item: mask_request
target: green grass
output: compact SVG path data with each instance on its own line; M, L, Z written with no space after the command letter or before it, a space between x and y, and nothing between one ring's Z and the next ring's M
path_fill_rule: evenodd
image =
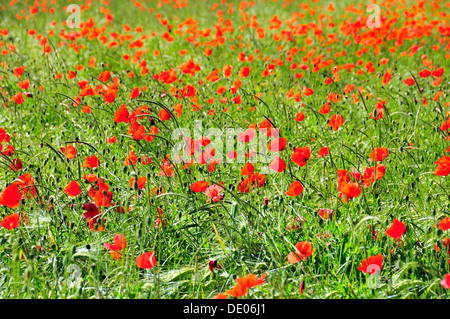
M296 1L283 8L282 1L258 1L246 10L249 21L253 14L267 36L259 40L255 28L247 28L239 14L239 1L218 4L235 29L224 33L225 41L222 46L211 47L213 54L206 57L204 42L214 38L219 17L211 9L214 1L189 1L186 8L174 8L172 3L158 7L155 1L142 1L146 13L126 1L112 1L109 6L93 0L91 8L81 13L82 22L93 18L96 29L106 25L101 7L108 7L114 19L103 32L111 43L113 33L133 35L133 41L147 35L142 48L130 49L128 40L112 48L84 35L72 43L85 46L77 52L68 46L73 42L60 37L60 30L81 32L62 26L68 15L62 8L70 2L60 0L54 5L55 13L39 12L28 20L15 18L22 9L28 12L30 6L20 3L0 9L0 29L8 29L8 36L0 36L5 51L11 42L17 51L2 55L0 125L10 135L15 155L0 157L0 187L2 191L22 174L30 173L35 181L38 198L24 200L17 209L0 206L1 219L15 212L27 214L28 223L11 230L0 228L0 298L211 298L232 288L237 277L266 274L266 283L250 290L245 298L448 298L449 294L439 283L450 270L448 251L442 242L448 234L435 226L450 213L448 177L434 175L436 161L446 154L449 143L440 127L445 120L449 99L449 35L438 29L449 21L450 8L441 1L435 11L427 1L424 9L429 21L405 17L403 5L411 12L418 12L410 0L386 9L381 3L382 13L389 12L388 19L400 15L390 28L371 31L380 42L378 55L374 45L358 40L371 38L370 28L355 28L354 34L348 36L342 22L355 21L359 14L344 11L351 4L358 8L359 2L335 1L335 11L327 11L328 2L307 2L318 14L304 11ZM267 116L288 140L286 149L279 154L288 165L284 172L266 175L265 185L244 194L237 191L242 164L217 164L214 172L209 172L206 165L195 164L185 170L178 164L172 177L160 176L160 165L176 141L170 137L175 128L187 128L193 133L194 120L202 120L203 128L248 128L250 124L259 125ZM368 156L377 147L389 148L384 177L345 204L338 198L337 169L360 170L374 166ZM83 214L83 204L92 202L82 175L95 172L104 179L113 195L114 206L101 208L105 220L105 231L91 231ZM114 114L123 103L130 111L147 104L159 132L152 142L134 140L127 132L130 124L114 122ZM102 95L84 97L80 106L71 106L80 91L77 81L87 80L93 88L100 84L99 75L107 70L120 79L120 87L115 102L105 105ZM298 24L314 23L322 29L323 43L312 27L305 35L294 35L292 41L275 41L272 36L290 28L283 23L280 29L271 30L269 21L275 13L283 21L291 19L293 12L304 12L306 17L297 19ZM377 289L370 289L369 275L356 269L364 258L378 254L385 256ZM194 193L188 188L193 182L202 180L217 184L223 181L225 198L212 204L203 193ZM198 30L212 29L211 36L198 38L200 47L185 40L193 34L177 35L174 29L189 17L198 20ZM291 265L286 258L299 241L311 241L314 252L307 260ZM178 99L170 94L170 87L182 89L188 84L195 86L201 111L193 112L188 98ZM112 243L116 234L123 234L128 242L121 261L112 259L102 243ZM444 67L441 85L432 86L433 78L421 78L417 73L426 68L421 57L424 53L434 68ZM406 224L401 246L384 233L396 217ZM230 90L243 66L249 66L251 71L238 90L242 103L235 106ZM290 161L293 148L311 147L311 157L302 168ZM137 256L153 250L158 264L148 271L135 265ZM19 105L10 100L13 95L24 91L16 83L29 78L32 96ZM232 75L213 83L205 79L210 73L226 64L233 65ZM152 159L151 165L124 166L125 158L132 149L139 158L145 154ZM153 75L172 68L177 69L177 83L165 84L154 79ZM158 115L163 107L173 112L175 103L183 103L183 115L161 122ZM57 21L54 36L48 36L51 52L45 55L36 35L48 35L51 21ZM384 116L379 121L369 118L378 98L387 101ZM192 59L202 67L194 76L185 75L177 68ZM170 43L160 37L168 29L154 17L159 12L172 26L174 41ZM62 191L72 179L79 183L82 193L72 200ZM318 112L331 92L341 94L340 102L331 102L331 112L325 115ZM289 197L284 194L294 180L300 180L305 189L299 197ZM312 96L303 96L299 103L287 97L288 91L301 92L304 86L315 90ZM400 46L386 35L402 28L411 32ZM337 112L346 120L339 131L331 131L327 121ZM420 26L429 25L430 34L414 37L408 22L413 20ZM330 65L312 73L312 58L323 54L322 61L333 60ZM83 168L85 157L97 154L101 164L97 169ZM139 191L129 185L130 178L147 176L146 188ZM262 73L275 58L285 61L270 76L262 77ZM329 85L323 83L336 65L340 66L340 80ZM75 146L78 154L68 161L59 149L68 144ZM323 220L318 214L320 207L335 210L334 219ZM132 56L138 50L147 50L136 64L121 58L125 54ZM81 269L80 281L71 285L70 264ZM164 227L154 228L158 206L167 222ZM8 169L15 157L23 162L23 168L16 172ZM149 87L136 100L130 99L131 89ZM380 83L387 69L394 71L392 79L385 87ZM254 62L238 62L239 52L255 56ZM297 217L303 217L305 223L295 230L287 230ZM208 268L209 259L216 259L222 267L211 273ZM78 65L85 66L71 81L66 75ZM292 62L307 64L308 70L289 70ZM329 147L330 155L318 159L317 152L323 146ZM291 62L286 61L287 53L293 46L299 50ZM402 82L413 74L418 85L408 86ZM369 3L361 2L362 25L369 14L364 9ZM142 75L138 65L146 60L148 75ZM116 212L117 205L133 208L123 214ZM25 65L25 71L19 79L12 72ZM293 121L301 110L305 115L304 122ZM365 66L371 60L376 72L368 73ZM345 96L346 84L355 84L355 89ZM354 63L352 73L342 69L342 65ZM222 96L215 92L220 85L228 88ZM92 56L97 58L95 69L88 66ZM256 173L268 164L254 163ZM83 105L90 105L91 113L80 112ZM412 45L419 45L419 50L409 57ZM117 136L117 143L110 145L105 140ZM317 18L322 12L326 15L322 25ZM380 58L389 58L388 64L379 65ZM155 196L152 189L163 189L164 193ZM233 13L227 14L228 3L233 3ZM306 283L304 293L299 294L302 280ZM355 55L362 48L368 49L361 57ZM326 43L332 33L338 41ZM137 26L143 26L143 33L133 32ZM26 35L29 29L36 29L35 36ZM123 24L131 26L131 32L124 32ZM437 101L433 100L437 92L444 92ZM375 240L369 226L379 233ZM188 49L186 56L177 54L182 49ZM328 27L329 15L336 26ZM294 77L297 72L304 73L301 79ZM335 53L344 51L346 55L335 57ZM390 47L397 47L396 54L389 51ZM439 21L438 26L430 26L433 20ZM61 71L60 81L53 77ZM354 104L352 93L360 100ZM261 92L259 101L252 96ZM219 101L227 96L227 105ZM135 78L126 77L133 70ZM362 76L354 72L364 69ZM207 115L214 108L215 116Z

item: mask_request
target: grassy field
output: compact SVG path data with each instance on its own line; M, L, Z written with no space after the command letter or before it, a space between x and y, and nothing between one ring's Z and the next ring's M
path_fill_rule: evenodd
M224 298L334 298L448 298L450 285L450 153L450 89L450 3L446 1L379 1L372 7L370 1L299 1L279 0L231 1L181 0L87 1L3 0L0 9L0 298L127 298L201 299Z

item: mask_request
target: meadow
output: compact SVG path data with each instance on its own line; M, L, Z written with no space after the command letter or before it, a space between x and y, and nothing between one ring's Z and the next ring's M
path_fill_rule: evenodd
M122 0L1 0L0 11L0 299L334 299L441 299L450 297L450 77L450 2L441 0L328 1L320 0Z

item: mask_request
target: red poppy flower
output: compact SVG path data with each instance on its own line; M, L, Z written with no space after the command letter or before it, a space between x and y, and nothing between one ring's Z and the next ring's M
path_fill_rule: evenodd
M326 220L330 217L328 216L332 216L333 219L335 213L334 210L322 208L319 211L319 216L325 220Z
M16 94L11 97L11 100L15 102L16 104L21 105L24 101L24 99L22 93L20 93L20 92Z
M245 132L239 134L238 141L240 141L246 143L250 142L255 137L256 131L253 127L249 127Z
M133 99L137 98L140 95L139 88L137 88L137 87L133 89L130 95L130 98Z
M22 196L16 183L14 183L6 188L0 196L0 206L5 206L13 209L19 207L20 205L20 201L22 198Z
M435 171L434 172L435 175L442 176L447 176L450 172L450 157L446 156L444 156L434 163L438 165Z
M0 143L2 143L4 141L8 143L10 141L10 137L9 136L4 129L0 127Z
M102 191L101 189L97 191L94 196L94 200L97 206L104 207L108 207L112 205L111 201L112 199L112 193L109 191L103 189Z
M450 217L445 217L443 220L439 221L439 229L443 230L441 231L445 231L449 229L450 229Z
M116 136L112 136L114 137L107 138L107 142L108 144L112 144L116 143L117 139Z
M67 147L61 147L60 149L63 154L69 159L73 159L76 155L76 150L73 146L69 144Z
M384 87L387 83L388 84L392 77L392 74L390 72L386 72L383 77L382 84Z
M84 219L85 217L89 223L90 228L94 223L96 223L101 214L100 215L99 209L96 205L92 203L87 203L89 204L83 204L83 206L86 211L83 215Z
M81 192L81 190L79 184L75 181L71 181L66 187L64 190L65 193L69 196L73 198L80 194Z
M103 97L104 99L107 104L109 103L113 103L115 100L117 96L117 90L115 89L108 89L104 92Z
M84 218L86 218L89 224L89 228L93 231L104 231L105 227L103 223L104 221L105 220L100 220L100 224L99 222L100 216L101 218L101 213L98 208L95 204L83 204L83 206L86 211L83 215ZM95 227L97 224L97 228Z
M311 242L303 241L302 242L298 242L295 246L296 247L296 251L294 252L290 252L288 256L288 260L291 264L295 264L301 260L305 261L308 257L312 255L313 251L312 245Z
M402 82L409 86L411 86L415 84L414 78L412 77L406 79Z
M358 184L356 183L351 182L347 183L348 182L343 182L341 186L339 191L344 195L346 196L346 200L348 201L349 199L354 198L359 196L361 192L361 190Z
M161 121L165 121L170 119L172 116L171 114L164 109L161 109L159 113L159 117Z
M309 96L313 94L315 92L312 89L304 86L302 90L302 91L305 96Z
M191 190L195 192L203 192L208 188L209 184L207 181L196 181L198 182L194 182L190 187Z
M369 114L370 117L375 120L379 120L383 118L384 113L384 109L376 108L374 111Z
M110 78L110 71L105 71L99 76L99 80L102 82L107 82Z
M227 157L230 159L235 159L237 156L237 152L235 151L231 151L227 153Z
M334 114L329 121L328 126L332 128L332 130L338 130L340 126L342 126L344 122L344 118L340 115L338 114Z
M440 129L443 131L447 131L450 127L450 117L448 118L447 118L445 122L441 125Z
M243 176L247 176L252 174L254 171L254 167L252 163L248 162L247 162L241 170L240 174Z
M167 175L166 176L168 177L172 177L174 174L175 173L173 169L173 165L169 163L169 161L168 160L164 160L164 164L161 166L161 170L159 174L159 176Z
M305 166L310 157L310 148L307 146L303 147L305 148L298 147L296 148L291 156L291 158L292 162L297 164L301 167Z
M237 190L242 193L249 193L250 187L250 183L249 178L246 178L239 182L239 183L237 187Z
M423 71L419 72L419 76L423 77L421 78L426 78L431 75L431 72L429 70L425 69Z
M238 298L243 296L247 294L249 288L252 288L265 283L265 279L266 275L264 274L259 278L257 278L257 276L253 274L249 274L249 275L245 277L241 277L236 279L237 284L230 290L226 291L225 293L229 295L234 296Z
M28 79L25 80L18 83L18 86L23 89L26 90L30 87L29 86L30 83Z
M224 188L218 185L214 184L210 186L204 191L205 195L209 197L212 202L217 202L223 199L223 195L225 194L221 193L223 189Z
M303 121L305 117L303 112L302 111L298 113L297 112L295 119L293 120L300 122L302 122Z
M115 238L114 239L114 244L104 243L104 245L105 249L110 250L110 254L114 260L121 260L122 254L122 249L126 248L127 247L127 243L125 238L126 237L120 234L116 234Z
M250 68L248 67L244 67L240 70L239 75L240 78L247 77L250 73Z
M268 149L273 152L278 152L284 150L286 145L287 139L288 138L274 138L268 145Z
M85 161L83 165L83 167L87 167L88 168L93 169L99 166L100 164L98 157L95 155L93 155L89 157L86 157Z
M145 253L136 258L136 263L137 267L145 269L149 269L153 268L156 264L156 259L155 255L153 251L152 251Z
M440 68L435 70L430 74L434 77L441 77L443 75L444 69L443 67Z
M303 188L302 184L298 181L294 181L291 185L290 187L286 193L287 196L298 196L303 192Z
M378 180L382 178L385 174L386 167L383 165L377 165L376 168L376 172L375 169L375 165L374 167L366 168L363 177L363 184L365 188L369 187L375 180Z
M286 167L286 165L283 159L278 156L275 156L275 157L269 165L269 168L277 172L283 172Z
M396 239L400 239L406 230L405 224L397 219L394 219L394 220L391 226L387 229L385 233L390 237Z
M95 93L90 85L86 85L85 87L81 89L79 95L80 97L91 96L95 96Z
M259 278L254 274L250 274L245 277L241 277L236 279L237 282L243 286L248 288L252 288L265 283L265 280L266 274L264 274Z
M145 177L140 177L138 178L136 183L137 183L138 190L145 188L146 180L147 182L147 177L143 176ZM135 178L131 178L133 179L130 179L130 187L133 188L134 186Z
M9 230L13 229L18 227L20 221L20 217L19 214L15 213L9 215L4 218L0 224L3 227Z
M324 104L318 112L321 114L327 114L329 113L331 109L330 106L330 102L328 102Z
M370 160L374 162L376 158L376 161L382 161L386 158L388 157L389 153L388 149L385 147L382 147L374 149L370 155Z
M18 158L17 158L13 160L9 168L9 170L17 171L21 169L23 166L23 165L20 159Z
M382 269L383 257L380 253L379 255L373 256L368 257L368 259L364 259L361 264L357 269L363 272L373 274L377 271L379 271Z
M84 180L90 182L88 183L93 183L98 180L98 175L96 174L87 174L83 175L83 177Z
M238 283L232 289L225 292L227 294L233 296L237 298L241 297L247 294L248 290L248 288Z
M329 148L327 147L323 147L319 149L318 154L318 158L319 158L323 157L329 154Z
M127 247L126 237L120 234L116 234L114 240L114 244L104 243L104 245L105 249L114 251L123 249Z
M122 105L119 109L115 114L115 116L114 121L117 123L123 122L128 123L130 122L128 109L127 109L126 105Z
M14 147L10 144L5 148L7 149L3 152L2 153L6 156L10 156L14 155Z
M28 173L19 177L17 181L13 183L17 185L24 199L31 198L36 198L37 196L36 190L34 186L34 179L30 176L32 175Z
M446 289L450 289L450 274L446 274L444 278L441 282L442 287Z
M131 165L135 165L137 161L137 157L135 153L132 151L131 150L125 161L124 165L126 166Z

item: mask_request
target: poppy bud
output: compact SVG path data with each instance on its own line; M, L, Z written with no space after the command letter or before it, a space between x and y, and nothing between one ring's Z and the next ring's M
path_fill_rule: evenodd
M24 276L26 279L26 280L30 281L32 277L32 271L29 267L25 272Z
M300 285L300 294L302 294L305 288L305 283L303 280Z

